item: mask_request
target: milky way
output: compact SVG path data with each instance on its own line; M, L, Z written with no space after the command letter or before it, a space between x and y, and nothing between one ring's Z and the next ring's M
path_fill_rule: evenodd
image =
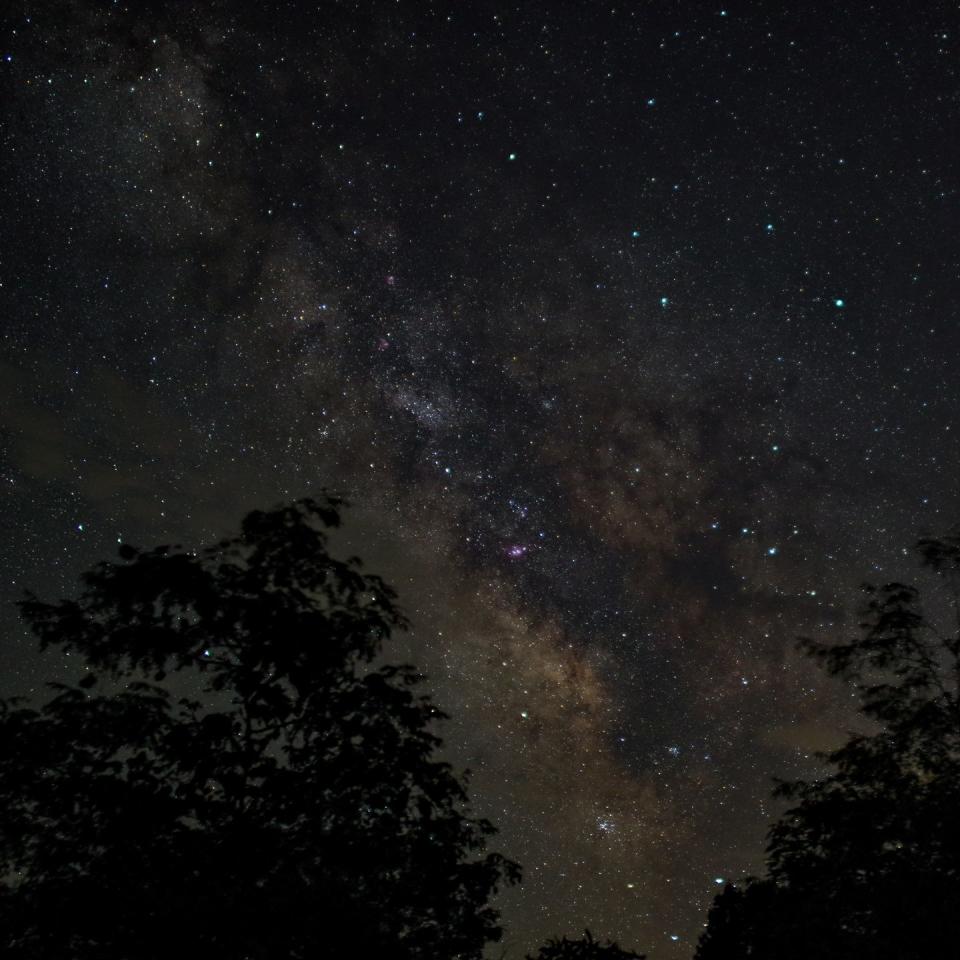
M849 695L795 655L796 635L840 636L853 625L857 583L908 575L908 545L958 520L958 468L957 19L953 6L774 9L776 5L424 4L74 4L10 2L0 48L3 234L0 292L4 593L70 594L80 571L123 541L200 543L231 529L246 510L328 488L354 501L341 541L395 584L414 627L387 654L416 662L449 719L442 731L451 762L470 771L474 808L501 828L496 847L524 864L525 882L501 898L509 957L549 936L589 929L660 958L688 957L719 880L759 869L772 777L813 773L813 752L835 742L850 722ZM44 678L71 665L41 658L8 612L0 655L6 693L38 691Z

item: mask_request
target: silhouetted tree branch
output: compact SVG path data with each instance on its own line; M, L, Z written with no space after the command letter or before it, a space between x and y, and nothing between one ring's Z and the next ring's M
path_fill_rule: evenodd
M541 947L535 957L528 955L526 960L645 960L644 956L621 948L614 942L609 940L604 943L595 940L588 929L583 938L571 940L566 937L551 940Z
M869 957L885 960L954 956L960 946L960 823L957 816L960 805L960 632L938 630L922 608L918 590L895 582L881 587L864 587L868 598L859 636L833 645L801 640L801 647L859 694L862 713L880 726L876 734L851 736L843 746L823 757L834 771L822 779L778 784L776 793L794 804L769 830L766 878L726 888L715 902L696 954L698 960L720 960L746 956L784 960L796 957L853 958ZM952 536L918 543L923 564L948 586L947 602L955 625L960 556L960 539Z
M240 534L196 553L167 547L144 551L122 546L119 562L99 564L84 576L80 597L51 604L29 595L20 608L44 647L72 654L87 668L77 684L50 684L51 699L39 707L0 701L0 940L6 960L161 960L182 953L223 958L343 956L414 958L476 958L501 932L489 899L500 884L518 880L517 865L484 849L493 826L464 812L467 795L448 765L436 760L438 710L417 690L420 678L410 666L373 665L392 632L407 626L391 589L354 559L339 561L328 552L328 531L340 524L341 501L326 496L246 516Z

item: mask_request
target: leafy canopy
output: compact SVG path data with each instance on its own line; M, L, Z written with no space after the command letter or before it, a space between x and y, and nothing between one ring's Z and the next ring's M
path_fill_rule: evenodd
M165 547L143 551L123 545L118 562L99 564L85 575L79 597L51 604L29 595L20 608L43 646L72 654L86 668L78 683L50 684L52 698L37 709L16 701L0 701L0 933L5 958L165 958L177 952L228 958L296 958L350 953L401 958L476 958L501 932L489 900L499 884L518 880L518 866L485 848L492 826L465 813L466 792L449 767L436 759L438 710L417 689L419 677L411 667L377 665L384 641L407 625L390 588L353 558L339 561L328 551L328 532L339 525L342 501L325 496L246 516L240 534L197 552Z
M850 684L860 699L862 713L878 725L875 733L852 735L842 747L824 756L832 771L822 779L779 784L776 792L794 803L768 834L767 878L749 880L743 888L728 887L715 902L697 952L697 960L717 960L748 955L760 958L914 958L956 955L960 945L960 823L960 591L960 537L921 540L917 547L923 563L945 588L937 595L949 625L937 626L945 618L926 614L916 588L897 583L865 588L868 598L859 636L837 644L800 643L831 674Z
M645 960L644 956L631 951L620 948L616 942L610 941L603 943L595 940L588 929L583 938L571 940L566 937L551 940L541 947L535 958L528 955L527 960Z

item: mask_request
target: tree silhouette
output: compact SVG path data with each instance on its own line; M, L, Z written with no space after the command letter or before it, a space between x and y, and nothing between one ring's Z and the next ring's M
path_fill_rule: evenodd
M955 956L960 946L960 741L960 536L919 541L921 560L947 587L940 606L949 613L950 628L937 628L942 617L926 615L916 588L897 583L865 588L868 599L859 637L841 644L800 643L830 674L850 683L861 700L861 712L878 726L876 733L852 735L842 747L824 756L834 770L823 779L779 784L776 792L794 803L768 834L767 878L747 881L742 889L728 887L715 902L696 955L699 960L741 957L909 958Z
M448 766L435 759L437 709L419 692L413 668L374 663L391 632L406 627L391 589L352 558L342 562L328 553L328 529L339 526L342 501L326 497L247 515L240 534L196 553L165 547L144 551L123 545L118 563L101 563L84 576L80 598L51 604L30 596L20 606L41 644L75 656L86 669L77 684L52 684L53 698L37 710L11 700L0 703L0 938L6 960L168 958L177 954L222 958L335 957L478 958L486 942L499 939L498 915L488 902L500 883L518 880L518 866L484 847L494 828L464 812L465 791Z
M645 960L644 956L631 951L621 949L615 942L609 941L602 943L595 940L587 929L583 938L572 940L566 938L550 940L538 950L536 957L527 956L527 960Z

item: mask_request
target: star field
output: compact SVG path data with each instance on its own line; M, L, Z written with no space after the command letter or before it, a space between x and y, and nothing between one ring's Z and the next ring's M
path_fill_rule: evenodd
M665 960L689 956L719 884L760 868L764 829L776 813L770 778L813 774L814 752L840 740L851 721L851 696L793 652L798 634L832 638L854 625L858 582L910 576L909 544L956 522L960 383L957 376L958 27L954 4L809 6L670 4L187 3L94 5L15 0L4 8L0 55L0 201L5 214L0 269L0 414L4 601L29 587L51 597L72 593L78 573L124 541L202 543L231 529L246 510L328 488L353 500L341 543L396 586L414 629L395 641L394 658L416 662L449 720L441 731L454 766L470 769L474 808L501 828L495 846L524 865L525 882L500 898L511 957L549 936L590 930ZM4 693L28 693L69 665L42 658L6 609L0 655Z

